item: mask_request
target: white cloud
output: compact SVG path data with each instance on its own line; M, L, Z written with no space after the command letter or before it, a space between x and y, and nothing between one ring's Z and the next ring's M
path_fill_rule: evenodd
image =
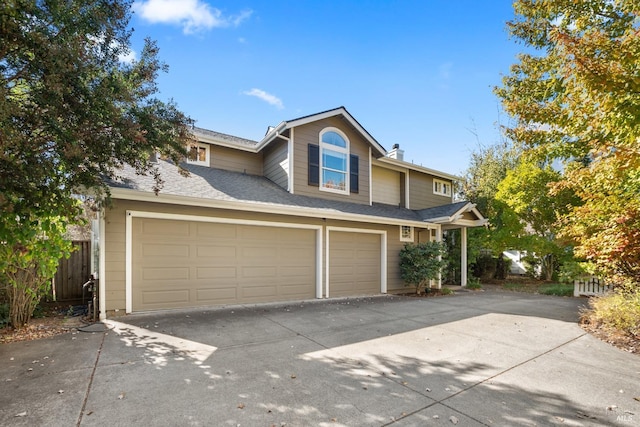
M246 10L237 15L224 16L222 12L218 9L213 7L201 0L144 0L134 2L133 9L143 19L151 23L164 23L182 26L184 34L192 34L198 32L215 28L238 26L252 15L252 10Z
M130 64L137 60L137 56L136 52L130 49L127 53L123 53L118 56L118 59L120 62Z
M279 98L260 89L252 88L251 90L242 92L244 95L253 96L258 98L279 109L283 109L284 107L283 103Z
M123 47L118 41L114 40L109 43L109 49L120 51L118 55L118 60L123 63L130 64L137 60L137 55L135 51L129 48L123 49L124 45ZM105 43L105 38L103 34L99 36L88 35L88 39L92 44L92 48L97 49L101 49Z

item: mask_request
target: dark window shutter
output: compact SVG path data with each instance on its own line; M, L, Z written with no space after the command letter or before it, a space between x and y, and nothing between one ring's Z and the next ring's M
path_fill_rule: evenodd
M310 144L308 146L308 185L313 186L319 186L320 171L319 162L319 158L320 154L318 145Z
M359 156L352 154L350 156L350 193L359 193Z

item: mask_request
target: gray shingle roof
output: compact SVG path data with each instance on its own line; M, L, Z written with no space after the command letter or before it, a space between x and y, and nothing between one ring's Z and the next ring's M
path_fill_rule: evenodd
M193 126L192 130L195 136L200 135L209 137L221 142L226 142L230 144L241 146L248 146L252 147L257 145L259 143L256 141L239 137L218 132Z
M189 178L180 175L176 166L164 161L159 161L157 165L164 184L160 194L166 194L215 200L236 201L255 205L258 210L259 205L289 207L314 208L318 210L318 217L334 212L380 217L399 220L422 221L417 212L404 208L381 204L365 205L347 202L335 201L293 194L288 192L265 177L188 164L182 166L190 172ZM107 181L110 187L132 189L147 192L153 192L154 180L151 176L137 175L134 168L127 166L117 172L119 179Z
M468 201L462 201L456 203L445 205L424 209L417 211L417 213L423 221L428 221L432 219L444 217L450 217L457 213L459 210L469 203Z

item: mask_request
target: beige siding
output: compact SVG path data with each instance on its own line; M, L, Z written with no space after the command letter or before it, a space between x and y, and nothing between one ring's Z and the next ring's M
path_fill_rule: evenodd
M387 288L390 293L402 292L406 291L400 275L398 254L404 243L399 241L399 227L346 221L328 220L324 221L320 218L309 218L235 211L228 210L180 206L155 203L114 200L112 207L105 212L105 252L106 270L102 279L106 296L106 314L110 317L125 312L125 226L126 210L132 210L215 217L275 222L285 222L325 226L372 229L378 231L387 231ZM202 267L199 274L204 275L215 273L220 275L231 274L231 270L222 270L212 271ZM312 263L291 267L290 274L299 274L298 268L316 264ZM265 257L269 257L273 245L261 246ZM307 290L312 289L315 284L315 278L311 278ZM181 244L170 250L179 254ZM257 299L264 290L254 289ZM416 240L424 234L417 230L415 232ZM379 264L372 270L379 274ZM151 246L146 251L153 251L158 249ZM325 254L326 249L323 247L323 266ZM380 290L378 281L376 294ZM254 284L259 284L260 280L255 280ZM379 239L381 235L373 235ZM134 223L140 218L134 218ZM309 297L314 298L315 293ZM277 300L287 299L283 297Z
M294 147L294 188L296 194L327 199L353 202L354 203L369 204L369 145L345 120L335 117L334 117L295 128ZM359 156L359 193L346 195L338 194L319 190L319 187L308 185L308 144L319 144L319 134L325 127L336 127L346 134L350 143L350 152Z
M415 210L423 209L452 203L453 199L452 196L445 196L433 193L433 177L426 174L414 171L410 171L409 176L409 208Z
M373 202L382 203L396 206L401 205L401 173L396 171L391 170L374 166L372 169L372 198Z
M262 154L257 154L220 146L211 145L210 160L210 167L238 172L246 173L252 175L263 175Z
M288 144L285 140L270 145L264 153L264 176L283 188L288 190L289 178L289 169Z

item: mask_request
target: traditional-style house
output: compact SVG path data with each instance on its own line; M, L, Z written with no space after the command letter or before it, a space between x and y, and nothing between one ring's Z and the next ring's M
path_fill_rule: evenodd
M397 144L389 153L342 107L287 121L269 130L261 141L254 141L194 127L193 131L198 140L191 145L184 165L191 176L182 176L175 165L159 159L157 166L165 185L160 193L154 194L152 177L138 175L128 166L118 173L122 178L110 183L113 204L101 214L99 267L101 316L163 309L382 294L405 291L399 268L399 252L404 244L440 239L444 229L462 228L463 285L466 281L466 228L483 225L486 221L470 202L453 202L453 175L405 162Z

